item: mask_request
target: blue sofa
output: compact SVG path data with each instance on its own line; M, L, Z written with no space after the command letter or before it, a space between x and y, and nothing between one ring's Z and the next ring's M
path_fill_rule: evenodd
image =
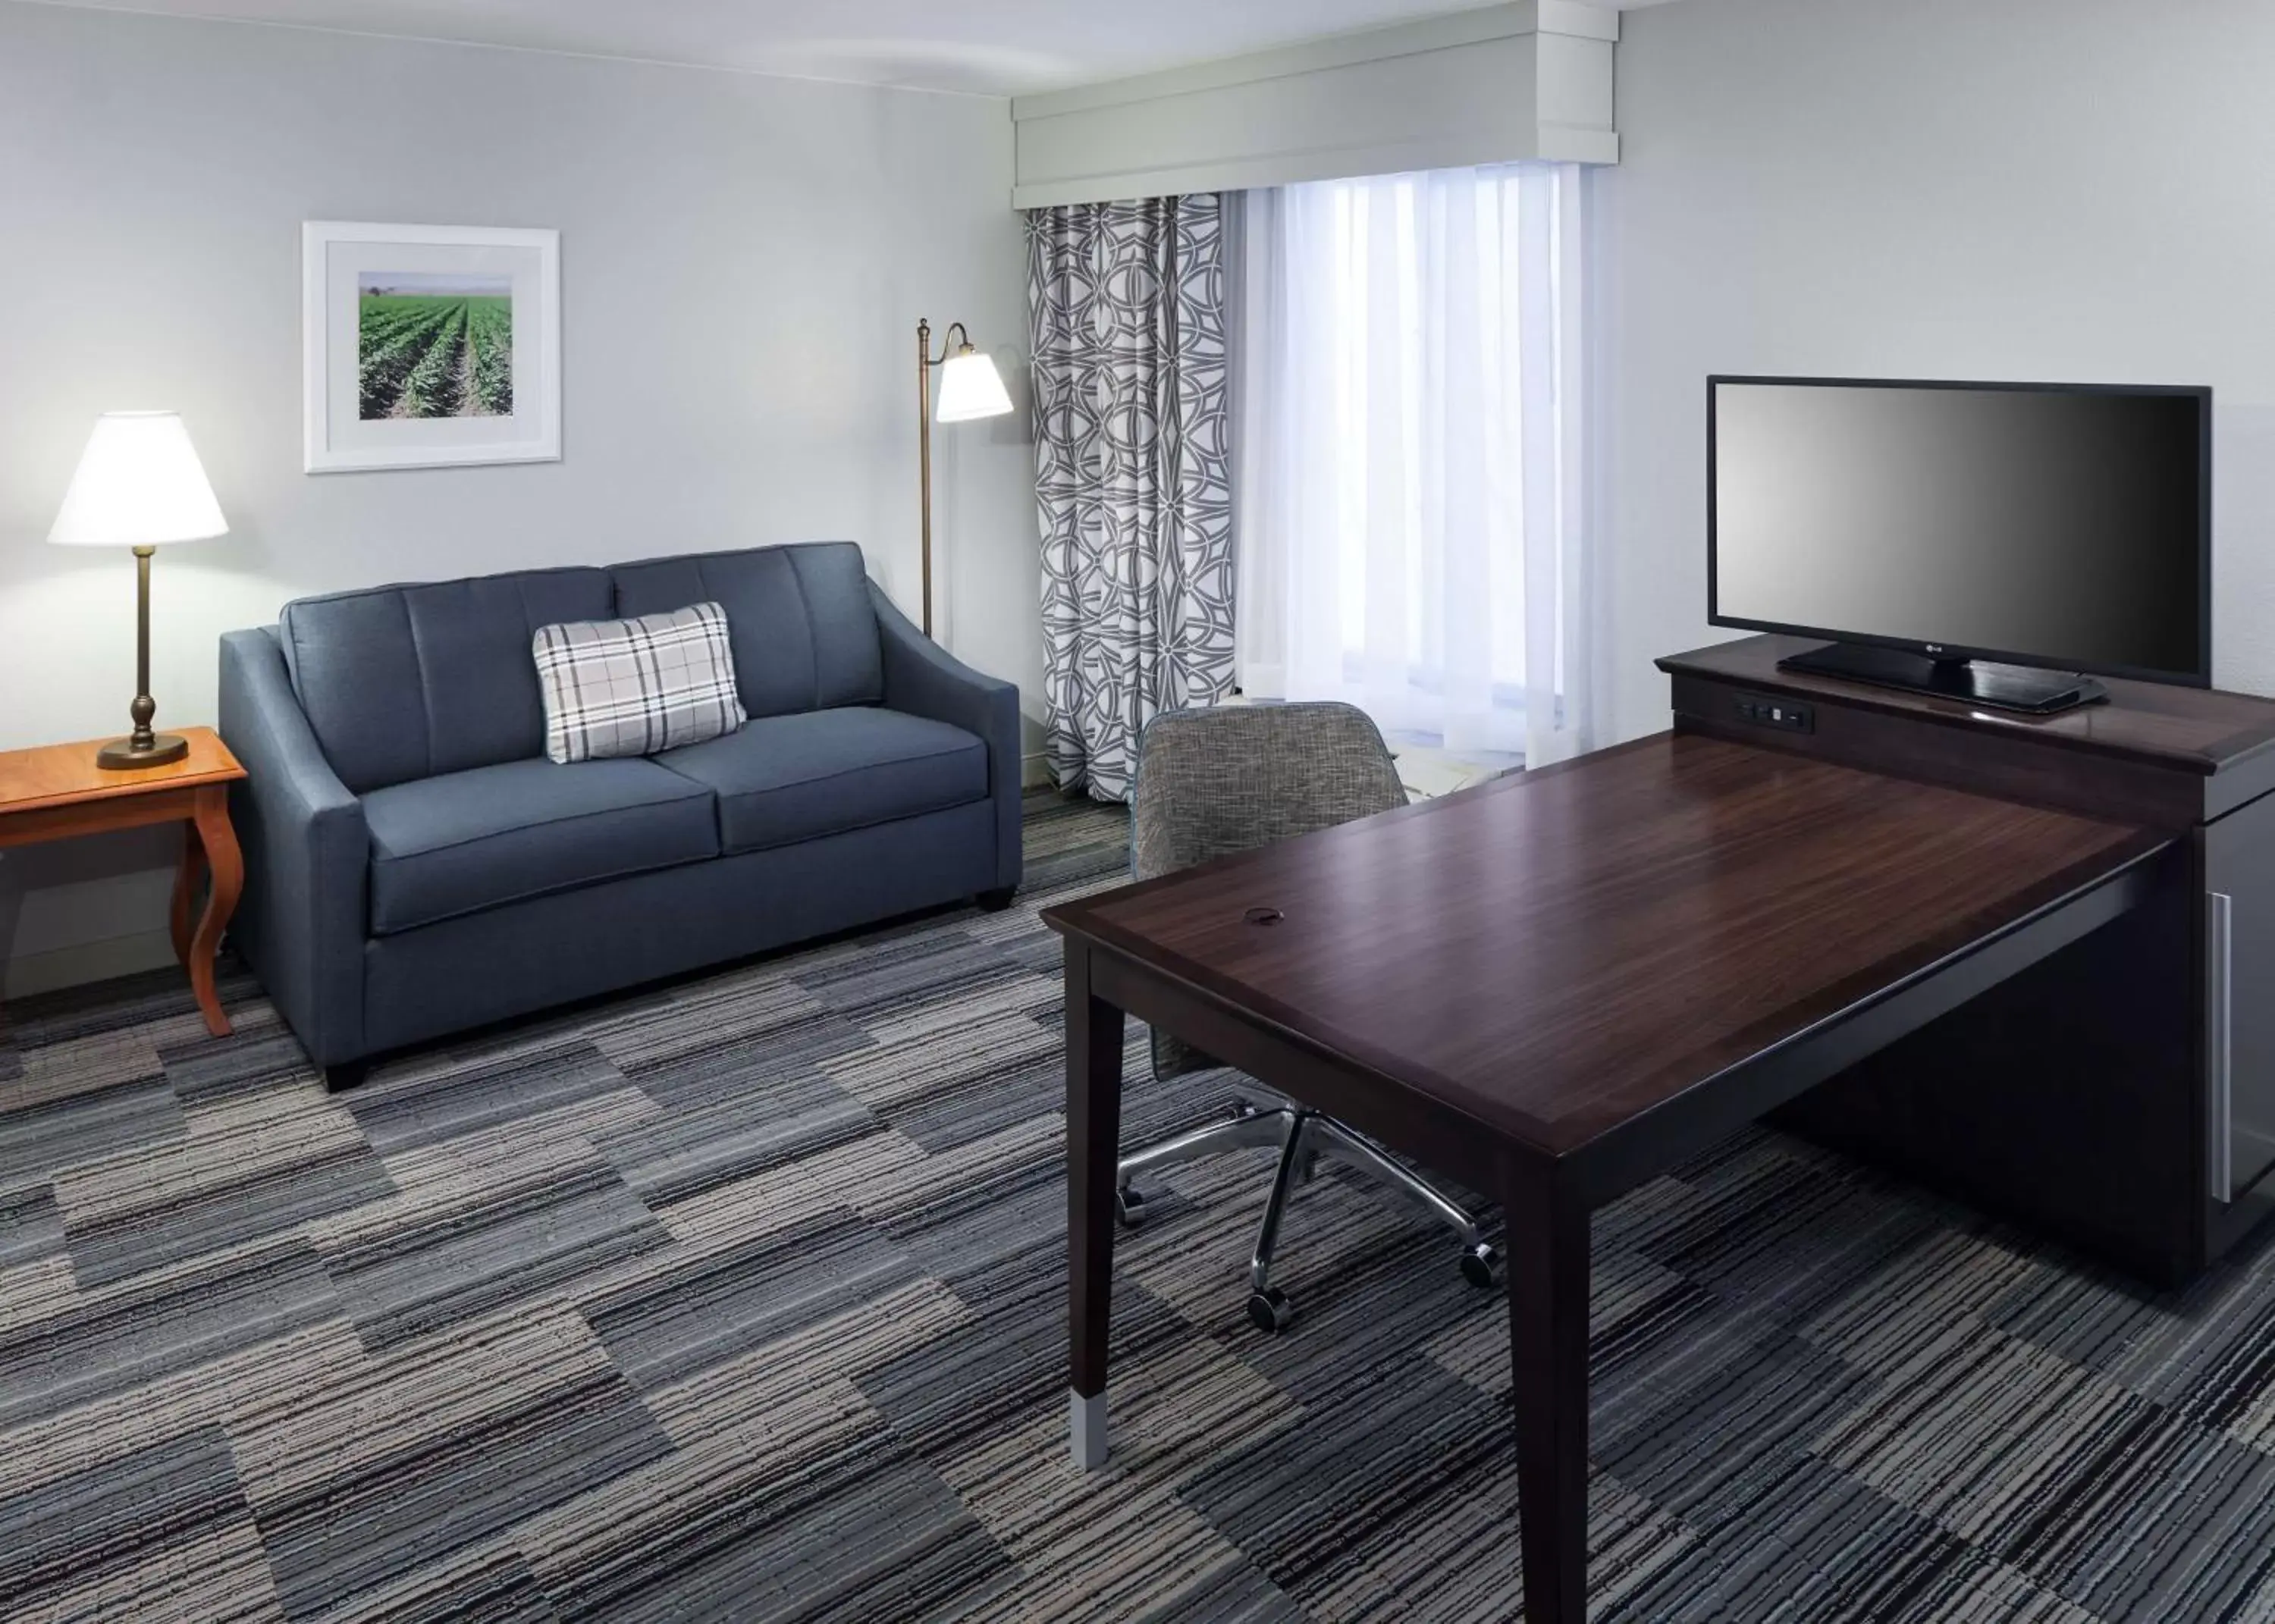
M501 1019L966 897L1002 906L1022 871L1017 691L965 668L919 633L867 579L857 545L830 542L661 558L602 568L565 568L330 594L287 604L276 626L226 633L221 646L219 732L249 771L231 803L248 872L231 937L308 1053L337 1086L353 1081L370 1056ZM747 724L732 735L649 757L556 765L543 756L544 717L530 639L540 624L646 614L707 601L724 606Z

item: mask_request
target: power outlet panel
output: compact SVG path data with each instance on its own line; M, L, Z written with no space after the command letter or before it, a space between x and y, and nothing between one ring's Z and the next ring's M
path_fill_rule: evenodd
M1733 696L1737 720L1749 725L1806 734L1814 732L1814 706L1780 697L1740 692Z

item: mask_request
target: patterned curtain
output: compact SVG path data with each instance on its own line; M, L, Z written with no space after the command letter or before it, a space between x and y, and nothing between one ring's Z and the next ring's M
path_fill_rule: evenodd
M1048 759L1057 783L1107 801L1129 799L1140 731L1160 711L1213 704L1230 691L1234 671L1232 518L1222 200L1213 194L1031 210L1028 220L1039 522L1042 533Z

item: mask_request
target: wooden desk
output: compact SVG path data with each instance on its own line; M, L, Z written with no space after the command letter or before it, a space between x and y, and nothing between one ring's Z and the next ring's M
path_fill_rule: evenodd
M210 728L183 729L190 748L185 759L163 766L128 771L102 771L94 763L102 740L0 752L0 848L175 821L185 825L184 848L177 872L170 923L176 955L186 968L209 1031L220 1037L231 1030L215 988L215 961L219 943L243 888L243 862L227 812L227 787L247 774ZM198 891L209 872L212 884L202 911L192 923Z
M1663 736L1047 911L1064 941L1067 1001L1072 1409L1078 1460L1104 1461L1107 1325L1125 1010L1503 1203L1528 1620L1537 1624L1584 1618L1590 1211L2142 904L2171 833L2007 802L1712 738Z

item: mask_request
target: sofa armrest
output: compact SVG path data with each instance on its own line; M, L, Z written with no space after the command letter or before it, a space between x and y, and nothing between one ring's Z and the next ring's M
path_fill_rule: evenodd
M878 622L883 661L885 703L891 708L956 725L983 738L989 752L989 790L997 818L996 888L1008 892L1018 886L1023 866L1021 804L1022 772L1020 715L1017 686L972 670L923 635L872 580L868 587Z
M363 1057L363 969L369 842L362 803L342 785L328 762L291 686L283 653L273 628L225 633L220 649L219 733L250 775L231 788L231 816L247 864L246 889L230 933L255 969L265 990L315 1062L324 1067Z

